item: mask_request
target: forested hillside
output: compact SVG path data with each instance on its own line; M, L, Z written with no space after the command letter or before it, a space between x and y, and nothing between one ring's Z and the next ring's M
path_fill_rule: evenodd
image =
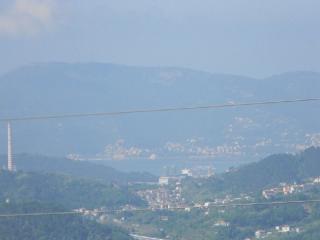
M30 173L22 172L12 173L5 171L0 171L0 202L4 202L7 199L19 202L32 201L37 201L58 204L69 209L80 208L94 208L99 207L116 208L123 205L129 204L139 206L144 205L144 202L137 196L125 188L112 184L106 184L99 182L74 178L66 175L62 175L38 173Z
M262 232L263 239L272 240L319 240L319 208L320 188L318 183L313 182L314 178L320 176L320 148L312 147L298 154L279 154L268 157L256 163L249 164L239 168L232 169L228 172L206 179L187 177L181 184L183 189L182 194L189 204L198 207L176 211L143 212L135 214L123 213L126 218L128 223L133 225L139 222L141 231L150 232L159 237L170 236L170 239L181 240L179 239L227 240L262 239L256 237L256 233ZM281 183L291 184L291 186L304 186L300 188L296 188L293 192L286 194L282 192L269 199L262 196L262 189L278 187ZM287 232L281 231L281 226L288 226L291 228ZM314 203L300 202L304 200L314 200ZM244 203L249 205L235 206L240 203ZM279 201L285 204L274 204ZM175 189L174 183L171 187Z
M131 239L126 232L114 226L106 225L102 225L95 222L84 219L82 216L72 215L65 215L61 216L50 216L0 217L0 239L3 240L60 240L127 240ZM57 212L65 211L66 209L50 204L46 204L37 202L29 203L16 203L12 202L8 203L3 203L1 200L0 209L0 214L24 213L37 212Z
M201 196L205 198L212 196L212 194L227 193L259 193L264 188L274 186L280 183L291 183L298 182L298 183L307 178L320 176L320 148L316 148L312 147L299 154L282 154L272 155L258 162L249 164L229 172L221 174L213 178L198 181L191 179L186 179L185 194L192 198L195 197L197 198Z

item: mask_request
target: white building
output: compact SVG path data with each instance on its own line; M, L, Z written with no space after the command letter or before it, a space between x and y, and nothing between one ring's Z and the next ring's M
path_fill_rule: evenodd
M258 239L260 239L266 237L267 234L265 230L257 230L255 233L255 237Z
M182 169L181 172L181 174L187 176L192 177L192 170L190 169Z
M314 179L313 182L313 183L318 184L320 183L320 177L318 177Z
M160 177L158 182L160 186L161 185L168 185L169 183L169 177L162 177L164 176Z
M158 181L159 186L160 185L164 185L175 184L177 185L177 181L178 183L180 179L178 178L180 177L173 177L161 176Z
M286 225L282 226L277 226L275 229L280 233L286 233L290 232L291 229L290 226Z
M223 221L225 220L221 220L217 221L214 225L214 226L219 227L226 227L230 226L230 223L228 222Z

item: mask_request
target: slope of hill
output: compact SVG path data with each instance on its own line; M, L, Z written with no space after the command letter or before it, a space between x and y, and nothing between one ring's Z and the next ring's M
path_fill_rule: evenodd
M99 180L103 182L110 183L115 183L125 185L129 182L146 182L157 181L156 177L150 174L137 172L127 173L121 172L109 167L88 162L78 161L74 161L61 157L49 157L41 155L21 154L16 155L14 160L19 170L31 172L59 173L77 177L90 179L95 180ZM0 158L0 166L6 166L6 156L2 155Z
M318 103L280 106L231 109L224 111L210 111L145 114L108 118L91 118L25 122L13 123L15 152L33 152L52 155L63 155L74 153L93 157L97 154L108 159L113 158L148 157L172 157L185 158L185 153L198 149L204 150L194 153L202 158L208 152L216 158L233 158L251 160L256 160L271 152L287 151L291 152L315 142L319 142ZM233 75L213 74L181 68L152 68L93 63L79 64L51 63L26 66L6 74L0 77L0 101L1 117L65 113L110 111L157 107L197 105L203 105L216 103L256 101L272 99L290 99L310 97L317 97L320 89L320 74L311 72L296 72L283 74L264 79L255 79ZM0 152L5 152L5 131L0 131ZM121 138L127 143L127 150L113 145ZM167 147L170 142L178 146L183 146L184 152ZM190 138L194 146L188 145ZM310 114L313 118L305 118Z
M0 202L4 202L7 198L17 202L36 201L58 204L68 209L83 208L95 208L99 207L116 208L128 204L139 206L144 205L144 202L136 195L127 190L126 188L117 186L112 184L105 184L98 182L73 178L65 175L61 175L37 173L29 173L23 172L11 173L3 170L0 174Z
M132 239L124 231L116 227L107 225L102 225L95 222L87 220L80 216L50 216L24 217L0 218L0 235L2 240L33 240L37 239L54 240L121 240L127 240ZM48 212L65 211L65 209L53 205L36 202L37 203L0 203L0 210L1 214L37 212Z
M290 183L299 182L307 178L320 176L320 148L312 148L307 149L301 153L296 155L286 154L273 155L264 159L257 163L250 164L241 168L237 171L233 173L225 174L223 178L229 186L233 186L234 190L238 188L247 191L259 190L265 187L276 185L282 182Z
M186 180L190 182L185 186L185 194L191 198L203 198L210 197L210 195L223 192L236 193L260 193L261 190L268 187L276 186L281 183L289 183L300 182L308 178L320 176L320 148L316 148L312 147L299 154L294 155L290 154L283 154L273 155L258 162L245 165L234 171L222 174L214 178L202 181L199 187L199 181L195 180Z

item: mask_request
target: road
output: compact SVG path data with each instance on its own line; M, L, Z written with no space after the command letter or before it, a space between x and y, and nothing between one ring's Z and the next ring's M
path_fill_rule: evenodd
M144 236L134 234L130 234L130 236L137 240L166 240L164 239L156 238Z

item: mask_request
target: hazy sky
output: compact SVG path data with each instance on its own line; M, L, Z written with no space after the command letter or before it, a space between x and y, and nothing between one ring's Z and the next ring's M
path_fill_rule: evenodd
M180 66L215 72L220 72L262 77L285 71L302 70L320 71L320 0L314 0L124 0L0 0L0 73L24 64L40 62L58 61L77 62L110 62L124 64L154 66Z

